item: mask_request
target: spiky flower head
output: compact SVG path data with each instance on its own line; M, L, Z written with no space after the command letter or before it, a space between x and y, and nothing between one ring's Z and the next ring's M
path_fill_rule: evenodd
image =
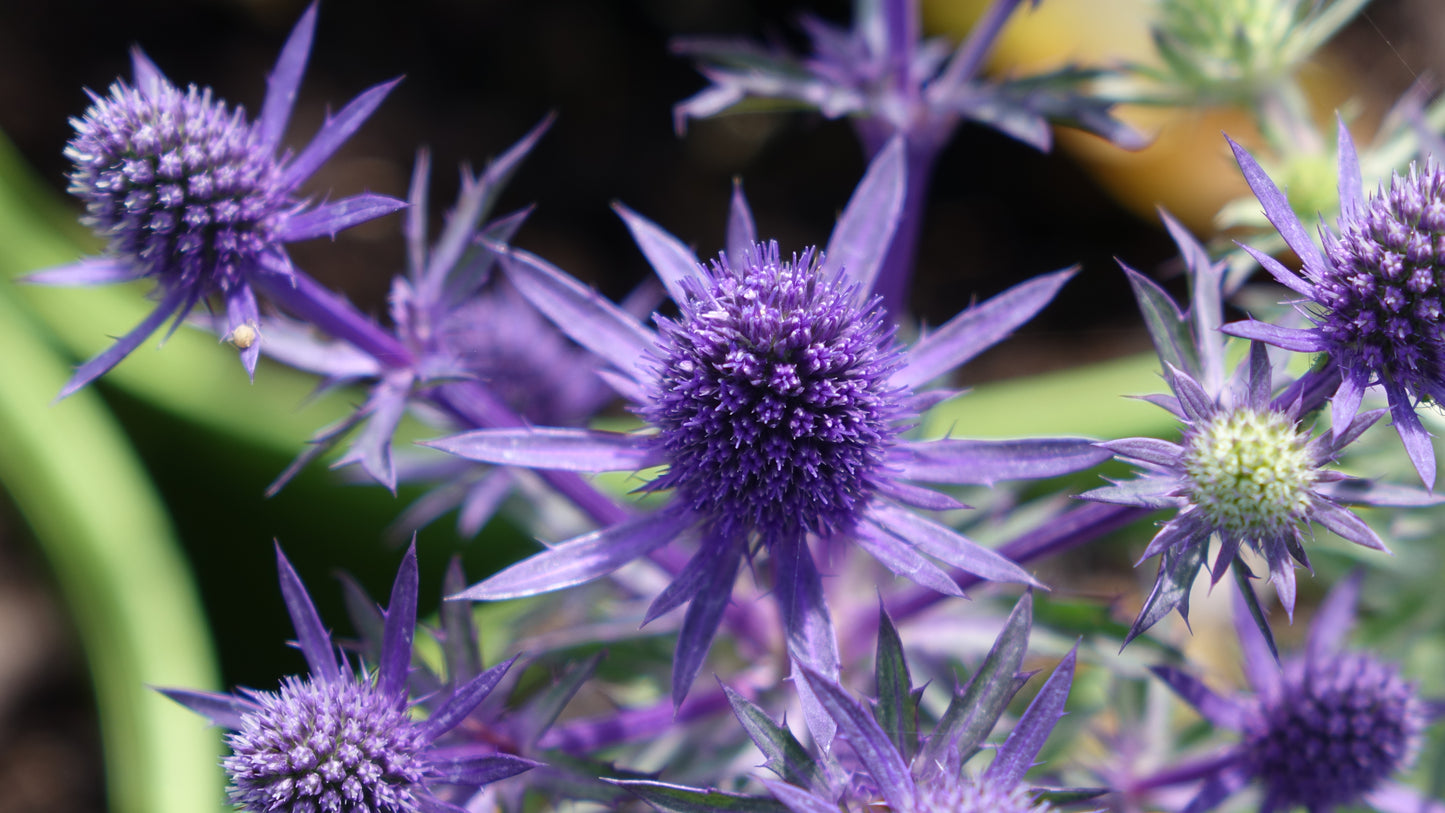
M509 660L460 684L425 720L412 717L407 686L416 616L417 570L414 545L403 559L384 618L380 659L377 670L358 674L337 653L302 583L277 546L281 588L311 675L285 678L278 692L243 690L236 696L167 688L163 693L232 732L226 739L233 753L224 760L233 804L257 813L426 813L463 810L447 801L441 784L473 789L532 768L533 761L481 747L437 744L491 692L512 664Z
M1019 679L1032 622L1032 593L1019 599L989 652L964 689L956 692L931 733L918 730L920 689L914 689L899 633L881 606L876 664L879 697L860 702L834 681L803 665L798 682L801 696L815 696L823 714L805 716L809 730L821 747L820 759L814 759L787 728L741 694L723 686L734 711L767 761L763 765L778 777L761 780L775 799L794 811L836 810L845 813L885 810L901 813L1052 813L1052 801L1083 800L1099 795L1104 790L1080 788L1053 795L1022 782L1063 712L1074 674L1076 647L1064 656L983 771L971 775L963 764L979 751L1024 681ZM617 782L648 801L665 786L672 802L686 801L696 810L753 809L734 800L729 807L715 806L713 793L643 781ZM832 745L835 732L847 747Z
M54 285L93 285L151 278L159 304L151 315L109 349L84 364L61 392L63 398L110 369L173 316L177 325L197 306L219 296L225 311L225 332L240 350L247 373L253 372L260 348L257 292L266 293L281 306L308 313L308 292L286 254L284 243L324 236L395 210L404 204L382 195L363 194L314 207L296 191L377 107L396 82L370 88L325 124L308 146L294 155L280 148L314 34L317 7L313 4L297 23L271 76L261 115L254 120L195 84L183 89L171 82L138 48L133 51L134 80L114 82L106 96L90 93L93 103L82 117L71 120L77 133L64 152L74 163L69 188L86 206L86 220L108 244L106 255L34 274L28 281Z
M1364 803L1385 811L1424 810L1436 805L1392 778L1410 766L1425 728L1440 716L1439 705L1421 700L1414 684L1405 680L1395 666L1364 653L1341 649L1352 622L1364 575L1357 571L1333 588L1319 608L1308 632L1305 649L1277 663L1269 642L1254 623L1245 598L1236 591L1234 623L1242 651L1242 662L1252 695L1222 696L1188 673L1170 666L1153 667L1153 672L1217 728L1238 733L1242 741L1218 755L1168 768L1158 775L1135 781L1138 790L1202 782L1188 811L1205 813L1254 780L1263 787L1262 812L1267 813L1303 808L1318 813Z
M656 443L670 470L650 487L677 489L680 498L727 536L740 536L755 528L770 528L777 535L834 534L850 530L875 492L887 450L896 435L903 391L888 378L903 361L875 298L868 300L840 272L822 272L813 248L784 261L776 243L748 245L735 269L725 253L709 265L706 275L684 280L679 319L657 318L656 395L641 411L646 421L660 429Z
M1341 120L1338 133L1340 214L1336 233L1322 229L1323 251L1312 241L1282 193L1245 149L1230 142L1245 177L1269 219L1304 265L1298 275L1264 253L1245 247L1277 281L1304 298L1296 307L1314 324L1304 330L1250 321L1225 326L1227 332L1300 352L1328 354L1330 372L1340 379L1331 404L1336 435L1343 433L1358 409L1365 389L1379 385L1387 395L1393 422L1414 465L1427 487L1434 487L1436 464L1429 437L1414 410L1418 403L1445 403L1445 345L1441 285L1445 283L1445 176L1433 161L1412 165L1407 177L1394 176L1388 190L1380 189L1367 198L1363 194L1359 162L1351 136Z
M839 657L810 545L855 542L897 574L951 596L962 592L934 558L987 579L1033 583L1018 565L905 508L958 508L956 500L908 482L975 483L1058 474L1090 465L1103 455L1075 438L995 442L897 438L922 410L953 393L915 391L1008 334L1045 305L1072 272L1059 272L1025 283L961 314L906 350L897 346L871 292L903 206L906 146L897 138L871 163L823 253L805 249L787 260L775 244L758 242L749 209L739 190L734 196L726 251L713 265L701 265L691 250L655 224L620 206L618 210L679 308L677 318L654 317L655 332L531 253L504 249L502 266L520 291L572 338L608 362L607 379L657 431L643 435L560 428L476 431L426 444L482 462L590 472L667 467L649 489L673 489L678 497L659 510L552 547L463 592L466 598L492 600L546 592L596 578L679 537L698 543L690 560L648 610L647 621L688 602L674 667L674 699L681 699L699 669L744 558L766 551L794 658L835 679Z
M1144 311L1173 394L1149 399L1178 416L1184 427L1179 443L1151 438L1131 438L1100 444L1141 469L1139 478L1084 493L1086 499L1147 508L1178 508L1178 514L1163 525L1140 559L1161 556L1157 581L1125 643L1177 608L1187 619L1189 589L1205 560L1212 538L1221 544L1211 570L1214 583L1234 564L1241 547L1264 557L1282 604L1292 614L1295 595L1294 562L1310 567L1303 544L1307 528L1318 523L1353 543L1384 551L1380 537L1341 503L1421 505L1434 501L1428 494L1382 486L1342 474L1330 466L1344 448L1383 415L1382 409L1350 415L1350 423L1316 436L1304 427L1306 390L1318 380L1309 376L1280 390L1274 366L1263 343L1256 342L1232 376L1225 376L1225 337L1220 332L1224 263L1213 263L1187 230L1166 216L1166 222L1181 250L1192 278L1193 302L1187 317L1161 288L1131 268L1124 267Z

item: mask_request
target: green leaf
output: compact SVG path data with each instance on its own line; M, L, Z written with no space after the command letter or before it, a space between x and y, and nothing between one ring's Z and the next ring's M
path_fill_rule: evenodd
M1160 566L1154 587L1124 641L1124 647L1136 637L1162 619L1177 607L1187 622L1189 592L1203 563L1207 550L1207 544L1185 544L1169 548L1161 554Z
M660 810L676 813L706 813L740 811L747 813L788 813L788 808L776 800L766 797L757 797L667 784L653 781L637 780L605 780L626 789Z
M723 684L724 692L735 714L752 740L765 755L764 767L772 771L789 784L815 791L824 791L827 787L826 778L813 758L788 729L777 724L760 708L745 697Z
M875 717L883 730L891 739L906 762L910 761L917 748L917 712L911 701L912 685L899 634L880 602L879 634L876 657L877 702L874 709Z

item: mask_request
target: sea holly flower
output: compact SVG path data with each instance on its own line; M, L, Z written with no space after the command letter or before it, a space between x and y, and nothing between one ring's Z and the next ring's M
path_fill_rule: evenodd
M509 660L462 682L422 720L413 716L408 686L417 603L417 568L414 544L403 558L384 617L379 661L375 671L358 675L338 652L301 581L277 546L281 590L311 675L286 678L277 693L245 689L232 695L176 689L161 690L168 696L231 732L226 739L233 753L223 763L231 783L231 801L245 810L261 813L320 811L328 813L436 813L463 809L444 800L441 784L473 789L530 769L537 763L484 746L441 742L495 687L513 663Z
M1339 379L1331 404L1335 437L1348 432L1366 389L1378 385L1384 390L1396 429L1413 464L1427 488L1433 488L1436 472L1435 456L1429 436L1416 413L1417 404L1445 401L1445 332L1441 329L1442 237L1445 233L1445 175L1432 160L1412 165L1406 177L1393 176L1388 190L1382 188L1365 198L1358 159L1350 133L1340 121L1338 135L1340 216L1334 231L1321 227L1323 251L1312 241L1286 199L1249 153L1230 140L1231 147L1246 179L1272 225L1301 260L1304 269L1298 274L1264 253L1245 248L1280 283L1301 298L1295 306L1312 324L1307 328L1286 327L1252 320L1227 325L1226 332L1299 352L1326 354L1329 371Z
M598 578L679 538L696 542L695 553L648 610L647 621L688 602L674 665L674 699L681 700L703 660L744 559L766 550L793 657L835 675L839 657L809 539L828 547L853 541L898 574L941 592L959 596L958 587L934 559L989 579L1034 584L1032 577L1008 560L905 506L937 510L959 506L953 499L909 482L980 483L1055 475L1089 466L1103 455L1076 438L990 442L953 439L910 441L901 436L921 411L954 393L917 390L1002 338L1047 304L1073 271L1057 272L1023 284L959 315L905 350L870 293L903 206L904 145L896 139L871 166L842 215L825 252L809 249L786 258L776 245L757 242L750 210L740 191L734 195L726 251L708 266L661 228L623 207L618 210L680 309L677 318L655 316L655 332L529 252L503 249L502 265L517 288L569 335L612 365L603 375L631 401L653 431L633 434L550 427L470 432L426 444L476 461L587 472L668 467L643 490L672 490L675 498L658 510L551 547L458 595L458 599L495 600L539 594Z
M394 491L398 482L417 481L437 484L397 521L409 533L455 507L460 509L458 524L463 536L474 536L515 488L514 474L439 454L416 460L396 459L393 437L408 409L439 429L456 431L483 425L464 409L476 410L485 395L528 423L578 426L616 396L594 373L595 361L560 332L503 279L493 273L496 255L477 246L478 239L509 241L529 213L525 210L488 221L500 192L550 124L549 117L476 175L464 168L460 195L435 243L427 241L428 156L420 154L411 186L405 229L408 262L406 273L394 279L390 296L391 326L387 331L406 352L402 356L368 353L350 342L322 340L302 325L276 319L266 321L267 355L324 377L324 386L365 381L372 385L368 398L352 415L319 431L309 446L270 487L273 494L302 468L350 437L350 448L333 465L359 465L366 475ZM455 385L468 381L465 392Z
M225 312L226 336L239 349L247 374L253 374L261 343L257 292L285 307L308 316L313 283L293 266L285 251L286 243L326 236L401 208L400 200L368 193L315 206L296 192L378 106L398 80L370 88L328 120L305 148L294 154L281 146L312 42L317 12L314 3L297 22L271 74L260 117L252 121L242 108L229 106L206 89L177 87L138 49L132 50L133 81L116 80L105 97L91 92L92 107L73 123L77 133L64 152L74 162L69 190L86 204L86 220L108 243L106 254L32 275L29 282L53 285L97 285L152 278L159 303L147 318L105 351L81 366L59 394L62 399L112 368L173 316L172 332L196 306L218 297Z
M909 161L906 212L879 278L877 290L890 314L903 314L921 217L935 160L962 120L980 121L1043 151L1051 147L1050 120L1091 130L1132 149L1144 146L1144 139L1108 114L1109 104L1079 94L1095 73L1071 68L1040 76L993 82L977 76L990 49L1020 0L994 0L967 39L952 50L943 39L921 39L918 0L854 0L853 26L848 30L811 16L801 19L814 53L804 58L746 41L700 38L675 40L673 50L698 59L700 72L713 84L675 107L679 131L689 118L707 118L731 109L741 109L748 98L780 99L816 109L829 118L849 117L870 160L896 135L905 138Z
M1140 560L1161 556L1156 584L1129 633L1126 643L1177 608L1187 620L1189 589L1205 561L1211 538L1221 543L1210 572L1216 584L1244 547L1263 557L1283 606L1292 614L1295 601L1294 562L1310 567L1303 545L1305 528L1314 522L1357 544L1379 550L1387 549L1376 533L1340 503L1420 505L1432 502L1427 494L1370 483L1328 468L1343 448L1383 415L1383 410L1352 414L1344 429L1314 436L1302 426L1305 398L1299 381L1276 396L1276 373L1264 345L1256 342L1231 379L1224 376L1225 336L1216 331L1222 319L1221 288L1225 263L1211 263L1203 249L1185 229L1166 215L1165 221L1180 248L1189 270L1194 300L1187 318L1168 295L1140 273L1124 266L1138 298L1173 394L1149 399L1181 419L1184 433L1178 443L1152 438L1132 438L1099 444L1141 468L1139 478L1086 492L1083 498L1124 505L1179 509L1149 544Z
M860 703L836 682L804 666L803 678L818 698L852 754L834 746L815 759L786 726L774 722L766 712L735 691L727 690L734 712L766 759L764 766L778 777L761 779L773 797L792 813L858 813L882 809L903 813L1048 813L1058 804L1088 799L1104 792L1101 788L1051 789L1024 785L1023 779L1063 712L1074 674L1077 646L1062 659L984 770L970 776L963 766L978 751L1030 674L1020 674L1032 620L1032 596L1026 593L1015 607L986 658L964 688L958 690L930 734L919 731L917 716L922 688L914 689L897 631L881 609L877 658L878 699ZM764 809L756 799L650 781L616 782L662 810L719 810Z
M1440 717L1441 705L1420 699L1414 684L1405 680L1397 667L1365 653L1344 650L1342 644L1354 620L1355 607L1363 579L1359 571L1334 587L1313 618L1304 650L1276 663L1266 640L1253 623L1242 618L1251 612L1240 594L1235 595L1235 625L1242 651L1242 663L1252 696L1219 695L1198 678L1172 666L1153 667L1153 672L1216 728L1239 733L1240 743L1216 755L1176 766L1137 782L1132 793L1195 782L1198 788L1185 813L1209 811L1254 781L1264 792L1259 809L1265 813L1303 808L1316 813L1362 804L1387 813L1412 813L1441 807L1392 778L1411 765L1425 728Z

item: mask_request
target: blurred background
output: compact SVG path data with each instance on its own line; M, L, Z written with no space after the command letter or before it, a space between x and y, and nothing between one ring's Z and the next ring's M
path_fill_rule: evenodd
M559 117L504 196L500 212L534 203L539 207L516 241L618 299L651 273L608 203L619 199L709 255L721 245L731 178L741 177L763 234L794 250L825 239L864 166L848 125L811 114L757 114L693 123L681 138L673 129L671 106L704 86L690 64L668 53L669 38L697 34L769 37L801 46L794 21L803 10L846 23L847 2L467 0L325 2L288 142L303 145L325 116L368 86L400 74L406 77L378 112L308 186L311 194L339 196L366 190L404 197L417 146L431 149L434 214L455 197L459 162L480 166L553 110ZM1192 188L1170 178L1201 158L1162 144L1151 159L1129 158L1082 137L1046 156L983 127L963 127L941 160L922 240L913 304L919 319L937 325L968 304L1034 275L1078 263L1083 273L1036 322L964 372L970 384L1113 358L1148 349L1115 257L1145 271L1167 265L1175 249L1154 223L1152 190L1169 186L1186 201ZM291 634L275 585L272 538L283 543L329 623L345 628L334 571L351 571L376 595L386 590L401 551L382 542L384 528L416 494L344 484L317 465L272 500L261 493L322 420L304 412L305 381L294 378L282 401L267 381L285 373L264 366L244 408L277 423L262 442L107 378L95 387L134 445L192 569L219 654L220 684L265 687L301 668L301 658L281 645ZM128 47L139 44L175 82L211 86L222 99L257 110L276 54L304 5L298 0L0 3L0 128L19 158L7 171L41 216L57 223L75 210L64 194L69 120L88 107L84 87L100 93L129 69ZM0 493L0 787L0 812L103 810L105 793L91 684L69 615L19 510ZM1445 75L1445 16L1432 0L1379 0L1328 50L1325 79L1383 109L1419 74ZM395 215L292 250L298 264L372 313L383 313L389 279L403 264ZM1031 28L1001 46L999 71L1048 59L1092 60L1140 46L1148 4L1142 0L1051 0L1044 7L1089 8L1094 28ZM440 570L451 552L461 552L473 580L530 548L503 520L477 541L458 541L447 516L422 534L423 613L435 608ZM927 11L932 31L958 26L979 4L936 0ZM1181 128L1208 140L1206 165L1228 176L1219 129L1193 120ZM214 348L208 361L233 385L245 376L226 348ZM130 328L130 314L85 324L97 342ZM1169 132L1167 119L1144 118L1140 127ZM98 292L77 289L60 294L80 303ZM205 390L209 378L176 383L176 387Z

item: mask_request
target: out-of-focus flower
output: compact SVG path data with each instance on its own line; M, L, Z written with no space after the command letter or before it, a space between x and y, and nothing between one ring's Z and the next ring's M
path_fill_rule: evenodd
M801 20L814 52L805 58L747 41L697 38L675 40L673 50L697 58L700 70L712 85L675 107L679 130L689 118L704 118L741 107L748 98L781 99L814 108L830 118L849 117L870 160L895 136L902 136L907 146L909 169L905 215L886 257L877 288L889 313L903 314L922 212L935 159L962 120L979 121L1044 151L1051 147L1050 121L1091 130L1132 149L1143 146L1145 139L1109 115L1109 103L1087 97L1079 91L1097 73L1071 69L1034 77L991 82L977 76L993 43L1020 0L995 0L966 40L953 50L943 39L921 40L918 0L855 0L852 29L844 29L812 16Z
M1445 175L1433 161L1411 166L1408 177L1394 176L1389 187L1365 198L1353 140L1341 121L1338 133L1340 215L1335 232L1321 228L1324 250L1315 245L1284 196L1247 151L1231 141L1236 159L1271 223L1304 264L1299 274L1262 252L1245 248L1277 281L1302 298L1295 307L1313 323L1309 328L1292 328L1252 320L1226 325L1226 332L1299 352L1327 354L1329 368L1340 380L1332 399L1333 428L1337 438L1349 431L1366 389L1378 385L1385 391L1395 427L1414 466L1427 487L1433 488L1437 468L1430 438L1415 411L1420 402L1445 402L1445 332L1442 328L1441 266L1445 263Z
M1048 303L1072 271L1057 272L1020 285L956 317L908 349L899 346L871 290L900 213L905 173L903 144L896 139L873 163L841 217L825 253L808 250L785 259L776 245L758 243L746 201L736 193L728 229L728 249L707 267L674 237L624 207L620 213L680 309L676 319L656 316L656 333L531 253L505 249L502 263L517 288L573 338L611 364L602 375L633 402L654 432L627 434L552 427L472 432L426 444L467 458L493 463L588 472L668 467L643 490L673 490L675 499L657 511L553 546L460 594L465 599L492 600L534 595L595 579L678 538L697 539L696 553L652 605L647 620L690 602L677 645L673 697L680 702L704 658L743 560L764 549L773 567L773 584L794 658L835 677L839 658L809 538L827 545L856 542L897 574L952 596L962 592L933 558L988 579L1034 584L1016 564L904 506L937 510L960 507L952 498L908 482L971 483L1050 476L1093 465L1104 454L1079 439L906 441L899 436L921 411L954 393L915 391L1007 335Z
M253 374L262 342L256 293L262 293L281 306L306 315L312 283L289 261L284 244L328 235L399 209L404 203L381 195L363 194L316 206L296 192L381 103L396 81L370 88L328 120L305 148L294 154L280 148L314 35L317 11L314 3L296 24L271 74L260 117L254 121L194 84L184 90L171 83L139 48L132 51L134 82L117 81L105 97L91 93L94 104L81 118L71 120L77 133L64 152L74 163L69 190L86 204L86 221L109 243L105 255L31 275L29 282L53 285L96 285L152 277L159 303L147 318L103 353L83 364L60 392L62 399L109 370L173 316L173 331L196 306L219 295L225 311L226 335L239 350L248 374Z
M1354 543L1384 551L1386 546L1372 529L1339 503L1392 504L1429 504L1430 496L1373 484L1327 468L1344 447L1380 418L1383 409L1352 415L1343 429L1313 437L1299 425L1305 416L1298 384L1276 395L1276 375L1264 345L1256 343L1230 380L1223 373L1226 337L1216 330L1222 320L1221 291L1224 263L1213 263L1185 228L1166 216L1166 222L1187 263L1195 296L1189 315L1181 314L1168 295L1140 273L1124 266L1141 304L1174 395L1150 398L1185 423L1180 443L1151 438L1131 438L1099 444L1143 469L1139 478L1084 493L1086 499L1152 508L1178 508L1177 515L1163 525L1140 559L1162 556L1156 584L1129 634L1126 643L1177 607L1187 619L1189 589L1206 557L1210 540L1217 537L1221 545L1211 570L1214 583L1221 578L1243 546L1264 557L1283 606L1292 614L1295 601L1294 561L1310 566L1302 544L1306 527L1316 522Z
M337 651L300 579L277 547L281 589L311 675L288 677L276 693L244 689L234 696L177 689L161 690L169 697L232 732L226 739L233 753L224 760L233 803L255 813L422 813L463 810L435 795L433 785L455 785L476 788L530 769L537 763L484 746L440 743L493 689L513 662L508 660L460 684L424 719L413 718L407 685L416 619L417 571L414 545L402 560L385 617L377 671L357 675Z
M1032 621L1032 596L1027 593L1016 605L982 665L962 690L957 691L933 731L926 736L917 729L919 690L913 688L898 633L886 616L881 619L877 661L878 698L861 703L835 682L803 666L803 676L852 752L850 759L838 749L824 750L820 763L786 729L737 692L727 692L736 714L778 778L761 780L775 798L795 813L886 810L902 813L1044 813L1055 809L1051 804L1097 797L1104 789L1071 789L1063 792L1029 787L1021 782L1063 713L1073 676L1076 655L1073 649L1063 658L996 753L990 766L974 777L964 772L964 763L977 752L1027 678L1020 673ZM717 804L717 793L647 781L624 781L619 783L647 801L691 801L690 807L658 806L662 809L731 810L744 808Z
M1242 650L1242 662L1253 696L1229 697L1220 695L1186 672L1170 666L1153 667L1153 671L1215 727L1239 733L1242 742L1215 757L1174 767L1139 782L1141 789L1200 782L1186 813L1210 811L1254 780L1263 788L1262 813L1304 808L1313 813L1326 813L1340 807L1363 804L1388 813L1402 813L1441 809L1439 805L1391 779L1412 763L1424 729L1441 715L1438 705L1422 700L1394 666L1366 654L1342 650L1342 642L1352 624L1363 575L1356 573L1332 589L1313 620L1304 650L1277 665L1264 638L1251 620L1243 599L1236 593L1235 624Z

